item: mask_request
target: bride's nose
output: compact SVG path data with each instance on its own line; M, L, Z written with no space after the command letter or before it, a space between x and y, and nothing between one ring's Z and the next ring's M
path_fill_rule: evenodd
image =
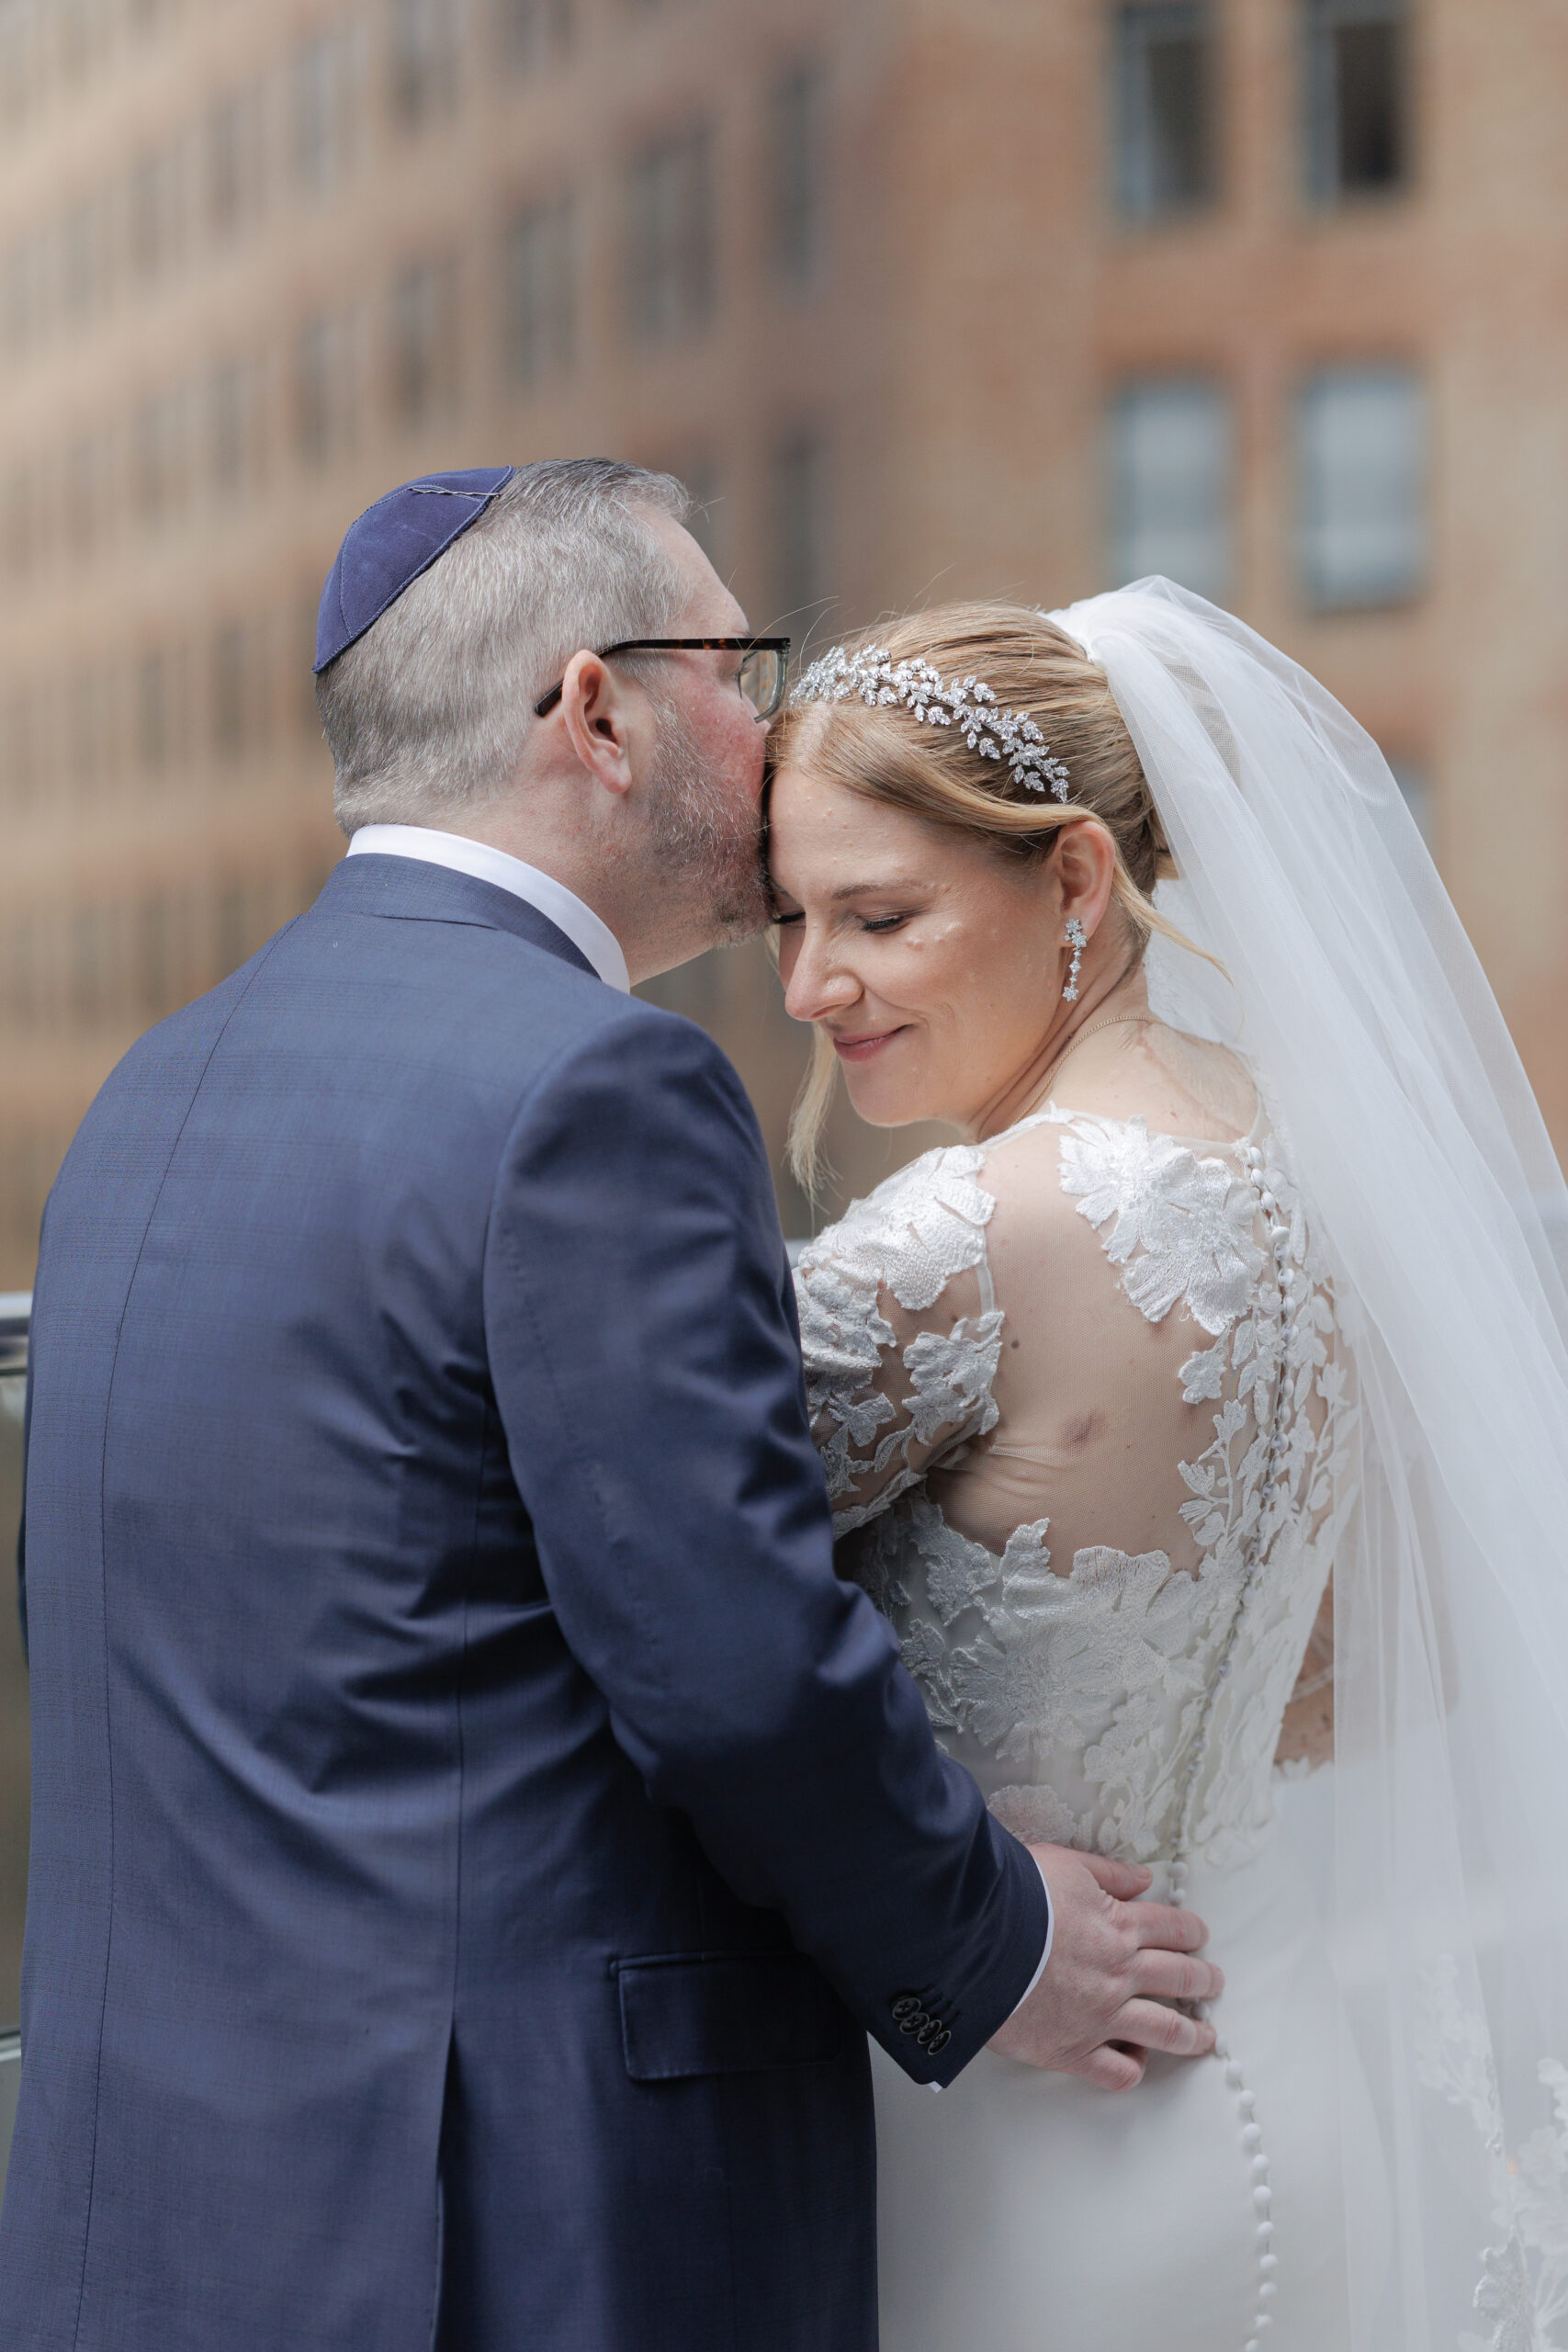
M823 946L803 941L786 981L784 999L786 1012L802 1023L819 1020L853 1003L861 993L860 980Z

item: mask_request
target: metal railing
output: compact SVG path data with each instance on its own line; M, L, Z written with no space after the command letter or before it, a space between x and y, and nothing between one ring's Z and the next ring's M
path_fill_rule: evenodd
M15 2031L0 2034L0 2188L3 2188L9 2154L20 2079L20 2037Z
M0 1294L0 1415L13 1415L20 1420L23 1402L31 1302L30 1293ZM0 2032L0 2183L3 2179L8 2159L20 2077L20 2041L17 2032Z
M0 1294L0 1379L25 1374L31 1305L31 1293Z

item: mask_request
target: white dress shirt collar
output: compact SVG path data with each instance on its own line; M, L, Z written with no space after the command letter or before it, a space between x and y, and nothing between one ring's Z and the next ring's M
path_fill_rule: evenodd
M423 827L400 824L379 824L361 828L352 836L346 854L389 854L445 866L500 887L535 907L578 947L604 982L622 992L630 993L629 973L620 944L605 923L585 902L553 876L490 844L468 837Z

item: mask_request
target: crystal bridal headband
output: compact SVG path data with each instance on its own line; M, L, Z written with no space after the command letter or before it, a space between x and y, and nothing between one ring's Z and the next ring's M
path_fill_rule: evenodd
M900 705L910 711L918 722L962 729L968 747L986 758L1008 763L1014 782L1033 792L1048 792L1066 804L1070 787L1066 765L1053 754L1037 724L1024 713L1000 707L992 689L971 675L950 686L925 659L906 659L895 664L886 648L868 645L851 658L843 647L835 648L808 667L791 698L796 704L846 701L857 695L868 707Z

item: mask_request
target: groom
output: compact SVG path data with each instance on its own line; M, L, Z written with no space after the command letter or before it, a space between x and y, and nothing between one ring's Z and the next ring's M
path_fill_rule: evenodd
M108 2352L871 2352L875 2341L868 2030L919 2083L948 2085L983 2045L1108 2080L1129 2064L1108 2042L1198 2052L1213 2036L1166 2002L1214 1991L1191 1917L1130 1902L1145 1874L1011 1840L936 1747L881 1619L833 1574L824 1487L805 1422L788 1275L757 1127L734 1073L700 1030L629 997L627 985L764 921L757 848L767 693L739 612L683 529L677 485L604 462L440 476L393 492L349 531L321 604L318 687L351 849L316 904L227 982L144 1038L108 1081L74 1141L46 1215L34 1321L27 1537L36 1785L20 2104L0 2241L0 2346Z

